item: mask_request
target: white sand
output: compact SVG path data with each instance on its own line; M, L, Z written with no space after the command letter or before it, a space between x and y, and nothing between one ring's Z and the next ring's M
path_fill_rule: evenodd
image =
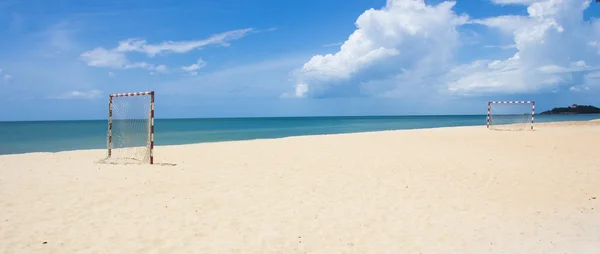
M485 127L467 127L286 138L280 139L157 147L157 162L177 163L177 166L109 165L93 163L104 156L105 151L99 150L0 156L0 253L479 253L600 253L600 122L537 124L535 132L488 131Z

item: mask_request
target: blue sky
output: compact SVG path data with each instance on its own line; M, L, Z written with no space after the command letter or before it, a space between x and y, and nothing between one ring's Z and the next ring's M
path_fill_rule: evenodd
M444 114L485 114L487 100L535 100L540 110L574 103L600 105L600 21L595 19L600 13L600 5L589 0L460 0L456 1L426 0L360 0L350 1L324 0L286 1L265 0L132 1L123 0L91 1L0 0L0 120L106 119L108 94L152 90L156 91L156 113L159 118L196 117Z

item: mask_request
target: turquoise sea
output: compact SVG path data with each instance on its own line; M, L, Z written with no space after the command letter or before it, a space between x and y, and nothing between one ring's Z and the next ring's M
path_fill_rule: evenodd
M227 118L205 119L156 119L155 124L155 145L168 145L223 141L261 139L308 135L363 132L389 130L463 126L485 125L486 115L463 115L429 116L389 116L347 117L292 117L270 118ZM86 120L84 121L42 121L20 122L0 122L0 154L9 154L33 152L52 152L70 150L105 148L106 144L107 120ZM539 115L534 119L538 122L567 121L577 121L599 119L600 115Z

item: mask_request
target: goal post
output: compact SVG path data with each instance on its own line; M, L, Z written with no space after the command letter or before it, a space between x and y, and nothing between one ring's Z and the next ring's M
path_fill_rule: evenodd
M488 101L487 120L487 128L495 130L524 130L528 129L533 130L535 110L535 101Z
M109 94L109 106L107 140L107 156L102 162L114 164L140 164L145 163L154 164L154 156L153 152L154 148L154 91L146 92Z

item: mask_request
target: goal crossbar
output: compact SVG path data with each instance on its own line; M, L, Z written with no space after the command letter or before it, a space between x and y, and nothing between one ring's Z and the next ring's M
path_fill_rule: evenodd
M149 160L149 164L154 164L154 158L153 154L154 146L154 100L155 102L154 95L155 95L154 91L148 91L144 92L126 93L109 94L109 106L108 129L108 138L107 142L108 154L108 159L110 159L113 154L113 102L114 98L124 97L145 96L150 96L150 100L147 131L148 135L147 139L148 143L147 145Z
M493 105L500 104L511 104L515 105L516 104L527 105L531 105L531 114L530 129L533 130L534 121L535 113L535 101L490 101L488 102L487 115L487 128L489 129L491 124L493 124L493 122L492 117L493 119L492 109Z

